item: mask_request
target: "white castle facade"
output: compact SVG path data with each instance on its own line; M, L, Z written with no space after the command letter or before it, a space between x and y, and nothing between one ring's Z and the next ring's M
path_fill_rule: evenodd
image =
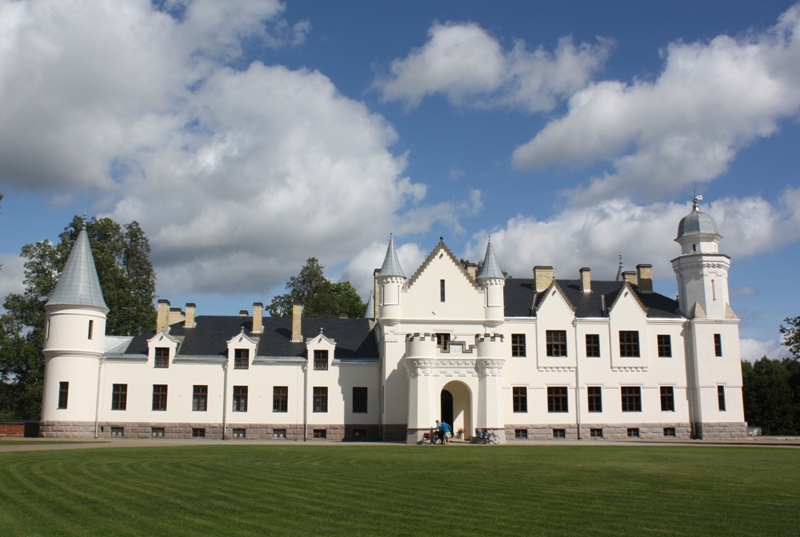
M614 281L593 281L588 267L574 280L554 280L552 267L535 266L532 279L504 278L490 241L480 273L462 266L442 241L409 279L401 268L391 239L382 268L375 271L375 289L364 319L304 319L297 305L292 318L264 318L262 303L236 316L196 316L194 303L181 310L161 299L155 331L134 337L105 336L107 312L85 231L81 232L57 287L47 304L46 363L41 432L46 437L144 437L253 439L421 441L436 419L445 420L469 439L476 429L495 429L503 442L552 439L728 438L745 437L738 322L729 305L727 275L731 259L717 250L721 237L713 220L695 206L680 223L677 238L682 253L671 261L678 281L678 301L653 292L651 266L644 265Z

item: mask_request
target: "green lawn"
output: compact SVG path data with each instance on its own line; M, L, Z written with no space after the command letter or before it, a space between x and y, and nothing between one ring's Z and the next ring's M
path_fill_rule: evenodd
M240 534L335 535L621 535L800 535L800 449L633 446L478 446L426 447L335 445L316 446L200 445L184 447L126 448L0 453L0 526L4 535L95 535L106 534L233 535Z

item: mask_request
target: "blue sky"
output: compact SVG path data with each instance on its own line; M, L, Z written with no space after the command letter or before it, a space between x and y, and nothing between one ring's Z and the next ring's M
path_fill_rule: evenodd
M159 295L178 306L195 301L199 314L234 314L283 291L283 284L311 256L319 257L331 279L350 279L366 299L373 269L381 264L389 233L394 232L404 270L410 274L442 236L457 256L479 259L490 233L501 266L515 277L530 277L533 265L553 265L558 278L576 278L580 267L590 266L595 278L612 278L621 252L627 270L643 262L654 265L657 291L674 296L676 285L669 261L680 252L673 240L679 219L689 211L692 193L704 194L703 209L715 218L724 237L720 249L731 256L732 308L742 318L743 356L781 356L778 328L784 317L800 315L793 273L800 259L800 150L800 7L787 1L651 2L414 2L132 1L0 1L0 171L0 263L0 294L22 289L21 245L57 236L74 214L110 216L121 222L139 220L151 241Z

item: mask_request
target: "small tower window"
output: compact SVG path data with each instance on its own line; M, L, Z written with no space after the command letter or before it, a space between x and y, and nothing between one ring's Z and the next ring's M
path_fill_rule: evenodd
M721 334L714 334L714 340L715 356L720 357L723 355L722 352L722 347Z
M445 291L445 280L443 279L441 280L440 281L440 300L441 302L445 302L445 296L446 298Z
M696 251L696 244L693 244L692 247L692 251Z
M46 330L45 339L49 339L51 322L50 319L48 319L46 325Z
M88 338L89 340L93 339L93 320L89 320L88 329Z
M68 400L69 382L65 382L61 381L63 382L59 382L58 405L57 409L67 409Z
M712 300L715 301L717 300L716 293L716 283L714 279L711 280Z

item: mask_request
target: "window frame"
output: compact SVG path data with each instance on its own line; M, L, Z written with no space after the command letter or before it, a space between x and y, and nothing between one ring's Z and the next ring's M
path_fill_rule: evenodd
M511 357L526 357L526 334L518 334L511 334Z
M169 347L156 347L154 351L154 368L169 368Z
M127 384L112 384L112 399L111 410L116 411L125 411L127 408Z
M567 357L568 350L567 343L567 330L546 330L546 355L549 357Z
M312 413L328 413L328 387L314 386L312 392L313 396L312 407Z
M288 386L273 386L273 413L288 413Z
M233 389L232 412L248 412L248 386L244 385L233 385Z
M660 390L661 412L675 412L675 407L674 386L661 386Z
M57 409L68 409L69 385L68 381L59 381L59 387L57 405Z
M327 371L329 367L329 355L328 350L324 349L315 349L313 352L313 356L314 362L313 369L317 371Z
M639 331L624 330L620 330L618 335L619 339L619 356L625 358L641 358L639 339Z
M168 385L164 384L153 384L152 411L159 411L159 412L167 410L168 392Z
M602 386L587 386L587 394L588 412L593 413L602 413Z
M642 412L641 387L639 386L620 386L622 412Z
M357 414L364 414L368 413L368 387L352 387L352 413Z
M569 413L568 392L568 388L564 386L558 386L554 387L547 387L547 397L548 413Z
M721 334L715 332L714 337L714 344L715 356L718 357L722 357L723 355L722 342Z
M203 412L207 411L208 407L208 385L193 385L192 410L194 412Z
M234 369L245 370L249 369L249 365L250 357L249 355L250 349L244 348L235 348L234 351Z
M727 407L726 403L726 399L725 386L723 385L717 385L718 410L721 412L725 412Z
M512 388L512 407L514 413L528 413L527 396L527 387L523 386L516 386Z
M599 334L585 334L585 349L587 358L601 358L600 339ZM590 337L592 341L590 343Z
M657 337L657 341L658 357L665 357L672 358L671 339L671 335L667 334L658 334Z
M446 284L444 279L440 279L440 302L444 303L446 300Z

